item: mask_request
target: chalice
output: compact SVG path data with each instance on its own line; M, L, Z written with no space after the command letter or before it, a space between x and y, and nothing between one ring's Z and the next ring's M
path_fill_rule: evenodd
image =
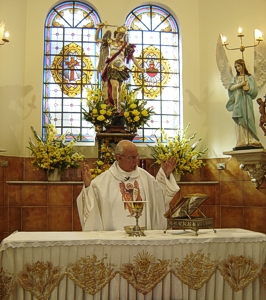
M139 226L139 219L143 210L144 204L144 203L148 201L125 201L122 203L127 203L127 205L131 208L133 213L136 220L136 225L134 226L126 226L124 227L126 232L130 235L128 236L134 236L138 237L141 236L145 236L145 234L143 231L145 228Z

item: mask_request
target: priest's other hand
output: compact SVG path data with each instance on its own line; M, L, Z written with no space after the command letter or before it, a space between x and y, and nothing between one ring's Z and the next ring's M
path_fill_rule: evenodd
M82 173L82 178L84 182L85 186L86 187L90 186L91 180L92 180L92 176L90 170L90 168L88 164L84 164L83 166Z
M172 156L170 156L166 161L162 161L161 164L163 170L167 178L170 176L170 175L174 170L176 166L177 162L176 158Z

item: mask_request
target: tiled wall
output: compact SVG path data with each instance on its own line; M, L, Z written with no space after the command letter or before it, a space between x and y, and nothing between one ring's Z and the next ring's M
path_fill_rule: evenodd
M82 188L80 169L74 169L66 172L59 184L39 183L38 181L47 181L47 176L43 170L34 170L30 158L7 157L1 156L0 160L9 162L7 167L0 167L0 240L16 230L23 231L76 231L81 230L76 205L76 198ZM215 228L231 227L242 228L266 233L266 189L256 190L246 172L240 170L238 162L233 158L231 159L206 159L207 165L193 174L182 176L180 184L181 191L177 193L172 202L176 201L183 195L193 193L205 193L211 197L200 208L207 217L213 217ZM146 168L153 176L159 169L155 167L149 168L153 160L146 160ZM226 163L226 170L217 170L217 164L222 162ZM7 183L7 181L37 181L32 183L23 184L17 183ZM88 162L92 164L93 158Z

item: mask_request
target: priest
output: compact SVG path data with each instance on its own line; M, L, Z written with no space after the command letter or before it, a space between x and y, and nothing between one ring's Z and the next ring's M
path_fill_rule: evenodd
M147 228L147 230L166 229L167 223L164 214L169 208L169 203L177 192L179 191L179 187L176 182L172 173L176 166L176 159L172 156L163 162L155 178L145 170L138 166L138 150L135 144L127 140L122 140L117 145L115 149L116 160L109 169L92 180L89 165L84 164L82 173L84 184L82 190L77 199L77 203L80 220L83 231L90 231L94 230L101 231L124 230L124 226L135 225L136 221L134 215L127 204L126 201L145 201L143 212L139 220L139 225Z

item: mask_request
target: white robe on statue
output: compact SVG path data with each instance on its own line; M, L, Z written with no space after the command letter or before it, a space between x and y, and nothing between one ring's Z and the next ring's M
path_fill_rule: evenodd
M83 188L77 199L77 203L79 215L83 231L87 231L96 230L100 231L123 230L124 226L137 224L134 216L130 216L131 213L123 201L138 200L146 201L144 207L141 217L139 219L139 225L146 227L147 230L154 229L166 229L167 225L167 221L163 214L169 209L169 203L179 190L179 188L172 174L170 176L170 180L167 179L164 172L161 167L157 175L156 179L145 170L137 167L135 171L131 172L125 172L119 167L116 161L110 168L110 169L95 178L87 189L83 184Z

